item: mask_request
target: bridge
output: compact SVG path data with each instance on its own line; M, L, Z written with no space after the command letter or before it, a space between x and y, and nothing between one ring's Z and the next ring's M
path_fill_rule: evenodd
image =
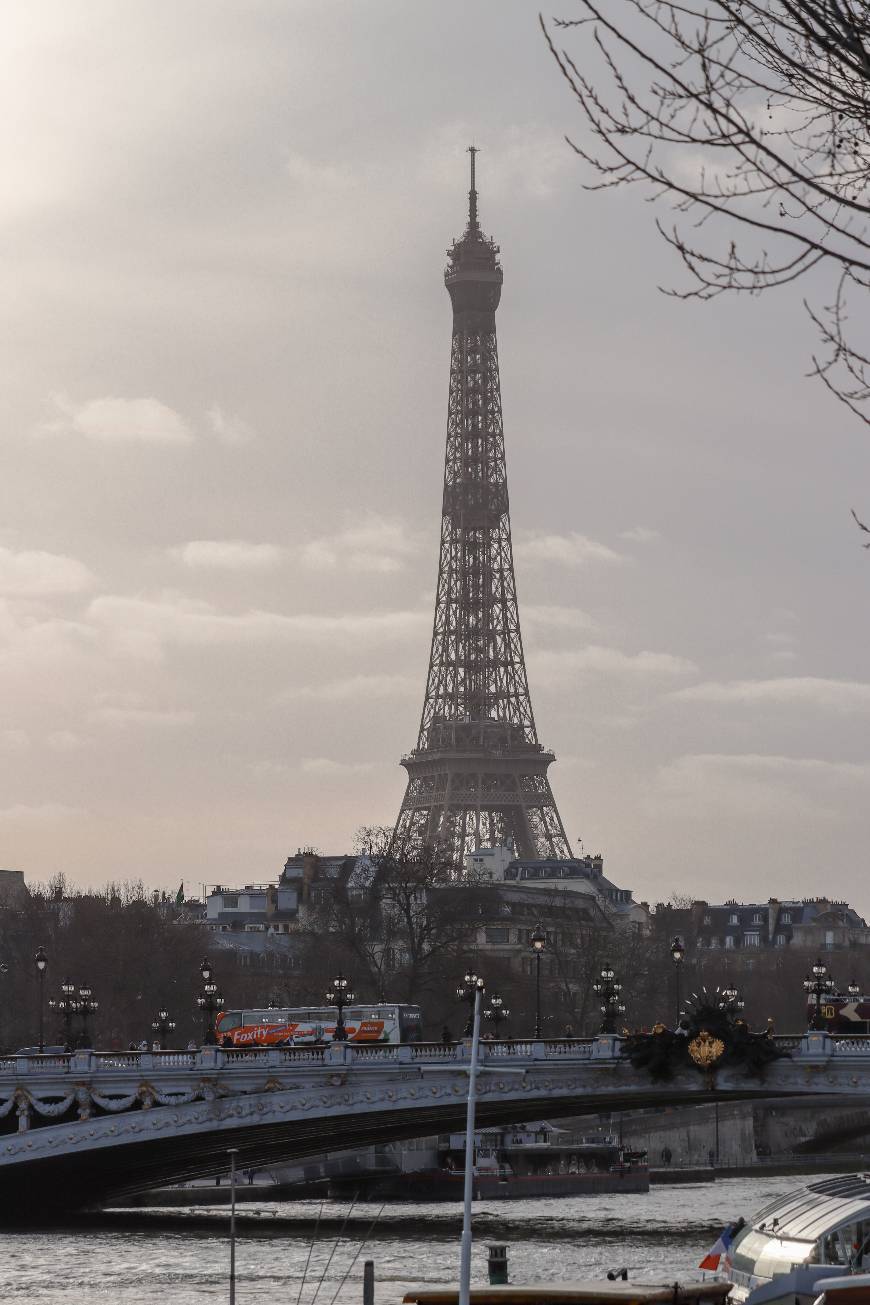
M471 1043L359 1047L335 1042L324 1047L218 1049L145 1053L81 1051L67 1055L15 1056L0 1061L0 1211L8 1217L44 1217L50 1211L123 1202L124 1198L152 1187L226 1173L228 1148L237 1148L239 1166L259 1168L324 1152L460 1129L464 1119ZM811 1095L870 1100L870 1037L841 1037L814 1032L774 1040L783 1057L770 1064L761 1078L737 1069L684 1070L662 1082L628 1063L619 1037L541 1041L482 1042L477 1098L480 1127L605 1110L626 1110L657 1105Z

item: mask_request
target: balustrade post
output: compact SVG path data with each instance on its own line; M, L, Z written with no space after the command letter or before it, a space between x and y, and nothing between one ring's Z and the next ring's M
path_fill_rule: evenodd
M413 1060L413 1051L411 1045L407 1043L403 1043L398 1046L397 1055L397 1060L402 1063L411 1063Z
M530 1043L530 1054L532 1059L541 1060L546 1058L546 1047L543 1041L535 1040Z
M621 1038L614 1034L601 1034L596 1037L592 1047L592 1059L618 1059L620 1055L620 1048Z
M797 1057L817 1060L829 1058L834 1052L834 1042L826 1031L809 1030L801 1039L800 1047L795 1053Z

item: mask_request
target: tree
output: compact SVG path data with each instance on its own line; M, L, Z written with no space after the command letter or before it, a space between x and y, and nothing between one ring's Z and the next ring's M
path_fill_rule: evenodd
M542 19L545 37L590 129L582 142L568 141L594 174L589 189L638 184L654 198L669 198L684 221L656 227L678 253L692 280L677 296L707 300L729 291L752 294L793 283L816 269L830 277L826 305L806 307L821 337L821 350L812 360L812 372L862 420L870 422L870 349L849 332L849 301L857 299L860 310L870 283L870 177L870 3L866 0L578 0L581 17L553 20L552 27L580 40L570 49L558 44Z
M453 859L435 844L397 845L391 829L376 827L361 830L357 838L359 854L336 885L331 900L312 915L313 934L344 954L355 968L354 978L358 996L369 999L383 995L416 1003L428 995L443 994L445 981L453 985L468 957L468 947L494 898L491 890L470 882L464 875L460 884Z

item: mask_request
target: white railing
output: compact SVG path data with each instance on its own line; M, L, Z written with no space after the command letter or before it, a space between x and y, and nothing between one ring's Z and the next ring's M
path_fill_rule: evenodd
M227 1048L207 1047L195 1050L149 1051L84 1051L68 1054L34 1054L26 1056L6 1056L0 1060L0 1080L26 1078L30 1073L39 1075L60 1074L202 1071L232 1072L259 1067L337 1065L391 1066L400 1063L444 1065L467 1062L470 1054L470 1042L450 1043L373 1044L331 1043L319 1046ZM607 1065L622 1059L622 1039L601 1037L581 1039L494 1039L481 1042L482 1060L503 1062L586 1061ZM832 1056L870 1059L870 1036L841 1036L812 1032L802 1035L774 1035L773 1043L793 1060L826 1058Z
M570 1040L548 1041L544 1043L546 1058L558 1058L565 1057L574 1059L579 1058L586 1059L592 1057L595 1043L594 1040ZM617 1047L617 1056L619 1051Z
M851 1054L870 1055L870 1038L861 1035L852 1037L839 1037L835 1039L833 1049L835 1054Z
M426 1060L443 1061L456 1059L456 1046L451 1043L416 1043L411 1045L412 1060Z
M396 1061L399 1057L400 1046L387 1044L382 1046L350 1046L353 1061L365 1061L369 1060L386 1061Z

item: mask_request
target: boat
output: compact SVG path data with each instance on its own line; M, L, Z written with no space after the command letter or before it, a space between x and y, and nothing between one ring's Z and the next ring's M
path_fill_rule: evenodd
M732 1286L729 1301L739 1305L811 1305L829 1286L837 1301L851 1299L840 1279L856 1291L866 1288L866 1283L857 1281L870 1273L870 1174L860 1173L811 1182L768 1204L734 1233L723 1254L720 1269L721 1279Z
M614 1136L579 1136L545 1121L476 1132L472 1194L476 1200L501 1200L644 1192L649 1190L649 1172L645 1153L621 1147ZM341 1198L351 1190L358 1191L360 1200L459 1201L463 1198L465 1135L457 1133L434 1137L393 1151L394 1164L391 1170L333 1178L328 1189L331 1197Z
M651 1283L608 1279L599 1280L472 1287L469 1293L469 1305L723 1305L729 1297L730 1285L722 1281ZM870 1305L870 1274L826 1279L815 1305ZM458 1295L456 1287L409 1291L403 1298L403 1305L457 1305Z
M616 1276L599 1280L584 1280L575 1282L535 1283L524 1285L494 1285L470 1288L468 1305L722 1305L728 1295L729 1285L720 1281L671 1281L666 1284L631 1282ZM455 1286L433 1289L412 1290L403 1297L403 1305L457 1305L459 1294Z

